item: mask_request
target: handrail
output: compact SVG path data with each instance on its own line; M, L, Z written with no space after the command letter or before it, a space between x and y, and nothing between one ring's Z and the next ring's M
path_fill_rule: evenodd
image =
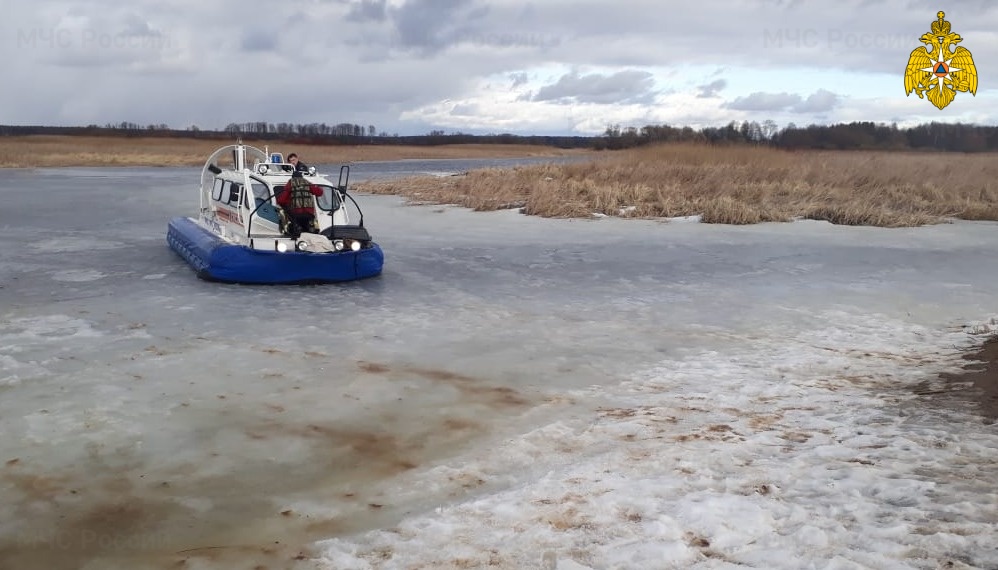
M278 192L271 192L263 201L250 211L246 226L246 238L254 237L252 234L252 227L253 219L257 216L257 212L264 204L270 204L270 200L278 195ZM342 195L350 199L360 216L358 226L363 228L363 221L364 215L362 210L359 205L353 197L347 190L346 185L342 184L337 186L329 186L342 193ZM349 167L344 165L341 169L339 182L343 182L343 168L347 169L346 179L349 180ZM250 192L250 188L244 185L243 192ZM334 214L335 210L331 210L327 213L331 218ZM257 198L254 195L254 202Z
M360 215L359 223L359 227L363 227L363 216L364 218L363 212L359 205L353 197L347 192L345 188L341 190L344 196L348 197L353 202L355 207Z

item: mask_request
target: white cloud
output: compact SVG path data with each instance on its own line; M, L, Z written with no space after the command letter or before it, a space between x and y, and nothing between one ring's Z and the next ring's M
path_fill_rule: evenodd
M10 84L23 87L0 91L0 124L139 122L220 127L233 121L310 122L375 124L382 131L419 134L436 127L529 133L539 128L565 129L565 134L601 132L610 121L642 126L641 121L665 120L677 125L736 120L825 122L848 116L877 122L918 115L946 121L973 116L992 123L997 113L982 105L991 78L998 74L998 8L987 2L962 3L947 10L947 18L976 59L981 80L977 101L963 93L943 114L923 100L913 102L903 97L901 69L939 9L925 0L846 1L838 4L737 0L707 0L693 4L662 4L654 0L582 1L554 0L530 4L509 0L320 0L259 13L231 0L210 3L181 0L165 10L147 0L124 4L98 0L82 4L61 0L14 0L0 28ZM455 113L438 103L444 99L473 112ZM890 104L866 106L868 98Z
M737 98L725 106L728 108L741 111L754 111L769 112L790 111L796 113L803 113L822 114L831 110L839 103L839 95L824 89L820 89L805 98L800 95L783 92L775 93L755 92L749 95Z
M719 96L719 92L727 85L727 81L724 79L716 79L707 84L701 85L698 88L699 92L698 97L704 98L715 97Z
M640 102L650 102L654 94L654 76L647 71L623 70L607 75L597 73L582 75L576 71L565 74L554 83L541 87L532 97L533 101L571 102L609 104Z

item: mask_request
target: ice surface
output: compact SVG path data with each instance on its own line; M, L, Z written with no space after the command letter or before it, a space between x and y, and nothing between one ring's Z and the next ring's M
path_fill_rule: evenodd
M385 273L374 280L333 286L279 287L203 283L164 243L167 220L197 210L197 169L17 169L0 175L0 425L5 436L0 444L0 568L270 568L996 568L998 428L980 417L971 387L940 383L937 375L963 366L960 356L994 329L998 223L964 222L912 229L853 228L811 221L739 227L635 220L548 220L510 212L476 213L453 207L407 206L392 196L358 196L369 228L386 253ZM943 407L930 394L941 389L967 392ZM436 165L410 162L413 171L432 171Z

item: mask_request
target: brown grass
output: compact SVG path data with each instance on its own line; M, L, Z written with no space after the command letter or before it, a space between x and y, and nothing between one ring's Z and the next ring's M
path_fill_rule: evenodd
M159 137L109 137L87 136L32 135L0 137L0 168L56 167L69 166L202 166L207 156L220 147L234 143L236 139L226 140L207 140ZM355 146L294 144L280 141L262 141L246 138L243 142L262 149L269 144L270 150L286 153L297 152L307 164L338 164L347 162L410 159L536 157L591 153L585 149L567 150L536 145L467 144L430 146L374 145Z
M524 213L548 217L588 217L594 213L647 218L701 215L706 223L747 224L803 218L829 221L837 224L899 227L941 222L947 217L974 220L998 220L998 163L994 154L927 153L874 151L814 151L792 152L760 147L718 147L672 144L605 153L591 160L570 164L525 166L508 169L484 169L449 178L421 177L357 184L357 191L401 195L420 202L454 204L483 211L522 206Z
M286 152L297 151L308 164L332 164L374 160L564 156L593 157L580 163L477 170L455 177L418 177L358 184L355 189L373 193L402 195L419 202L455 204L483 211L520 206L526 214L550 217L587 217L595 214L648 218L701 215L707 223L746 224L802 218L824 220L839 224L897 227L938 223L946 218L998 221L998 163L994 154L969 154L869 151L786 151L754 147L715 147L687 144L674 144L603 153L528 145L360 146L294 144L246 139L246 144ZM200 166L211 152L234 141L150 137L34 136L0 137L0 167L73 166Z

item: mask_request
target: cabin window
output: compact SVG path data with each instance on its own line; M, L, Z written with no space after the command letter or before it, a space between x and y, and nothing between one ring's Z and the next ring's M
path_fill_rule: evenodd
M212 192L212 199L217 201L221 201L223 186L226 182L221 179L215 177Z
M242 184L236 183L232 183L229 190L228 199L228 203L232 205L238 205L241 196Z
M270 197L270 189L265 183L255 180L251 180L251 189L257 205L263 202L268 202Z
M320 209L324 211L334 211L340 208L341 202L339 193L335 188L325 185L317 185L323 192L322 196L317 197L317 204Z

